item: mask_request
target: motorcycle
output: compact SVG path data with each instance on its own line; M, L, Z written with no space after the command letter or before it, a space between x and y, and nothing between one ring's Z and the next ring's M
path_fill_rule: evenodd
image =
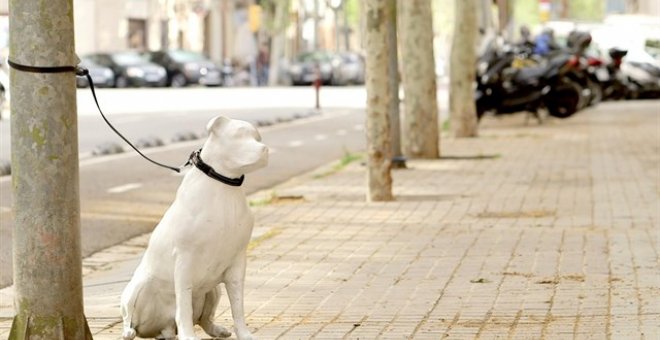
M627 54L627 50L615 48L608 49L609 62L603 63L601 68L596 71L598 78L603 90L603 96L604 100L618 100L626 98L629 94L631 85L627 78L621 71L621 66L624 58Z
M514 113L524 111L530 112L539 118L539 110L546 109L551 116L562 118L567 118L577 112L580 98L579 87L565 75L574 67L570 63L571 58L564 54L559 54L546 60L541 64L535 66L518 68L510 66L518 59L524 59L528 56L518 54L515 49L509 48L500 51L492 44L479 59L477 74L477 87L475 95L477 111L477 115L479 119L487 112L492 112L497 115Z
M572 31L567 38L566 50L562 53L568 53L572 55L570 62L572 68L568 75L571 80L580 86L580 93L581 97L578 106L579 110L596 104L602 101L603 97L603 91L596 73L602 62L599 58L586 55L586 51L592 40L592 36L588 32Z

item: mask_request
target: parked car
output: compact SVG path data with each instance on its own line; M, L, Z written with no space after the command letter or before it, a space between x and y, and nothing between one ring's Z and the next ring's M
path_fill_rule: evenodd
M109 68L115 73L115 87L120 88L132 86L142 87L143 86L155 86L159 87L167 85L167 76L165 68L161 66L148 61L142 57L139 53L130 51L125 52L109 53L98 53L85 56L95 63Z
M182 87L191 84L199 84L209 86L218 86L222 84L222 74L220 68L202 54L190 51L180 50L167 50L165 51L156 51L146 52L145 56L148 60L164 67L167 72L167 82L169 86L176 87Z
M9 89L9 79L8 74L0 63L0 118L2 118L2 114L6 104L10 100Z
M332 63L333 57L331 53L320 51L301 53L293 62L289 68L288 72L293 85L308 85L313 83L319 76L323 84L329 85L332 81L333 71Z
M333 85L364 84L365 78L365 62L362 56L353 52L346 52L335 55L332 61L332 76L331 80Z
M98 88L103 87L113 87L115 83L115 75L113 71L108 67L100 65L94 62L89 58L81 58L80 65L88 70L94 84L94 86ZM77 77L76 80L78 88L84 88L89 86L87 77Z

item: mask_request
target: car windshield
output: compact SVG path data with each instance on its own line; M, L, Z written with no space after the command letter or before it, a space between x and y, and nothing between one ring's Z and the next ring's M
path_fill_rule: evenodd
M113 54L111 58L116 63L120 65L130 65L141 64L145 62L145 58L144 60L139 54L131 52L124 52L126 53L121 53Z
M308 53L302 54L298 57L298 61L301 62L321 62L328 61L332 58L329 54L321 52L311 52L313 53Z
M178 51L170 51L170 55L172 59L178 62L189 62L202 61L206 60L203 55L202 55L198 53L186 51L182 51L176 50Z

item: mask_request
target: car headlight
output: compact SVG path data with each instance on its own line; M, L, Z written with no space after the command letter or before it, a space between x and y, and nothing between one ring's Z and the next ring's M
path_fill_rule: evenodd
M128 69L127 67L126 74L130 77L142 77L144 76L144 72L142 69L134 67L129 67Z

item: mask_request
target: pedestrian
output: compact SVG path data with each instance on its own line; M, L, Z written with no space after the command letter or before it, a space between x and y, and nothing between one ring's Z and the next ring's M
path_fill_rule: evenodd
M268 47L264 44L265 45L261 45L257 58L257 66L258 86L264 86L268 84L269 68L269 62L270 60Z
M554 32L551 28L547 28L536 38L535 43L534 54L545 56L556 50L561 49L555 40Z

